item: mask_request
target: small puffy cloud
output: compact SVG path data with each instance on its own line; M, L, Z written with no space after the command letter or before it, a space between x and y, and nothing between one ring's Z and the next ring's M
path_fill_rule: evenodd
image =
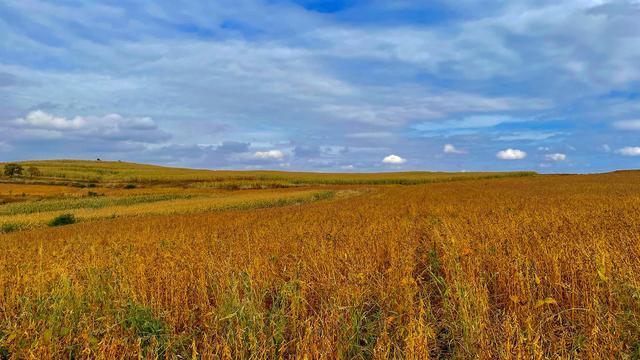
M521 150L508 148L510 149L508 149L500 151L496 154L496 157L503 160L517 160L524 159L527 155L527 153Z
M259 151L254 153L254 158L262 160L280 160L284 158L284 154L282 151L278 150L271 150L267 151Z
M619 154L626 156L640 156L640 147L625 147L615 151Z
M396 155L391 154L383 158L382 162L385 164L389 164L398 165L406 163L407 160L406 159Z
M611 151L611 147L607 144L603 144L601 147L602 151L606 152L610 152Z
M443 148L443 152L449 154L461 154L465 153L465 151L457 148L454 145L450 144L445 144Z
M629 120L617 121L613 123L613 127L616 129L621 130L640 130L640 119L632 119L634 120Z
M559 153L555 153L553 154L549 154L545 155L545 159L549 161L562 161L566 160L567 157L566 154Z

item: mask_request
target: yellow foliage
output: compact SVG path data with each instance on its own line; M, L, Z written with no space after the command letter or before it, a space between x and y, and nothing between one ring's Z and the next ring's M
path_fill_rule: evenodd
M254 358L259 359L412 358L633 358L640 338L640 175L634 171L599 175L510 177L412 185L338 185L283 189L210 191L185 186L190 198L73 211L86 221L67 226L15 231L0 235L0 353L14 358ZM320 201L280 202L278 206L212 208L211 204L229 204L312 196L320 191L347 192ZM131 192L174 194L182 189L148 184ZM114 210L124 217L109 219L101 216ZM119 189L106 197L128 196ZM154 167L147 171L159 177L160 170ZM90 220L92 211L102 215Z

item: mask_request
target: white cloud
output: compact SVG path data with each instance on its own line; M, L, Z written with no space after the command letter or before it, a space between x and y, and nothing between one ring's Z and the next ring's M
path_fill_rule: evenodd
M284 154L282 151L278 150L271 150L267 151L259 151L254 153L254 158L262 160L279 160L284 158Z
M621 130L640 130L640 119L635 119L633 120L629 120L617 121L613 123L613 127L616 129Z
M561 135L564 133L556 132L534 131L523 131L519 132L515 132L510 134L498 136L497 140L506 141L523 141L521 140L530 141L536 141L545 140L555 136Z
M443 148L443 152L445 153L452 154L461 154L465 153L465 151L457 148L454 145L450 144L445 144Z
M523 159L527 156L526 152L516 149L512 149L510 148L505 150L499 151L496 155L496 157L503 160L518 160Z
M640 74L634 60L637 55L638 37L624 31L634 25L640 8L634 1L575 0L569 1L540 3L524 1L514 1L487 16L478 16L456 24L454 33L430 28L404 27L356 29L352 28L322 29L315 32L317 37L333 45L332 50L336 56L351 57L373 57L401 62L435 72L445 64L452 73L460 74L468 79L488 79L501 76L521 76L526 61L532 54L554 60L541 65L545 71L566 74L577 82L594 87L605 87L610 84L627 83L640 78ZM511 36L523 36L528 40L515 45L511 40ZM606 50L607 57L597 56Z
M55 138L61 139L66 138L83 139L88 138L115 141L131 141L147 143L158 143L167 140L170 136L166 133L158 129L157 124L149 117L124 117L118 114L110 114L103 116L77 116L70 118L59 116L40 110L30 112L25 116L6 123L5 127L14 129L26 138L50 139Z
M24 118L15 119L14 124L19 127L23 127L50 130L69 130L78 129L87 126L87 122L84 118L77 116L72 119L68 119L64 117L58 117L40 110L36 110L28 113Z
M454 119L436 122L432 121L420 123L414 126L416 130L429 132L462 129L476 129L492 127L505 123L516 122L520 122L521 120L514 119L510 117L502 115L473 115L475 116L470 116L460 119Z
M551 161L562 161L566 160L567 157L566 154L559 153L555 153L553 154L549 154L545 155L545 159Z
M619 154L626 156L640 156L640 147L625 147L615 151Z
M601 149L605 152L609 152L611 151L611 147L607 144L603 144L601 147Z
M392 154L385 157L382 161L385 164L392 164L397 165L406 163L407 160L406 159L399 156L395 155Z

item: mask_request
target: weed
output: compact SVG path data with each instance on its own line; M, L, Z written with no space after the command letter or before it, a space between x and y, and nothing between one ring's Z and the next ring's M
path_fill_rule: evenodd
M131 301L129 301L127 305L122 325L126 329L132 331L141 341L142 348L145 353L150 350L150 346L155 348L153 349L160 358L165 354L167 343L167 335L168 331L167 326L161 319L155 317L151 309Z
M20 224L16 223L5 223L0 226L0 232L4 233L8 233L16 231L21 230L22 226Z
M74 215L69 213L70 214L63 214L56 217L48 224L50 227L54 227L68 225L76 223L76 219Z

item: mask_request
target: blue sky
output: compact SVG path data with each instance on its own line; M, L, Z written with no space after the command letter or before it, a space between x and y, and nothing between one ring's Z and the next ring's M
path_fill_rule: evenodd
M350 0L78 1L0 0L0 161L52 158L98 158L216 169L270 169L324 171L388 171L411 170L463 171L530 169L542 172L596 172L640 167L640 1L569 0L565 1L416 1Z

